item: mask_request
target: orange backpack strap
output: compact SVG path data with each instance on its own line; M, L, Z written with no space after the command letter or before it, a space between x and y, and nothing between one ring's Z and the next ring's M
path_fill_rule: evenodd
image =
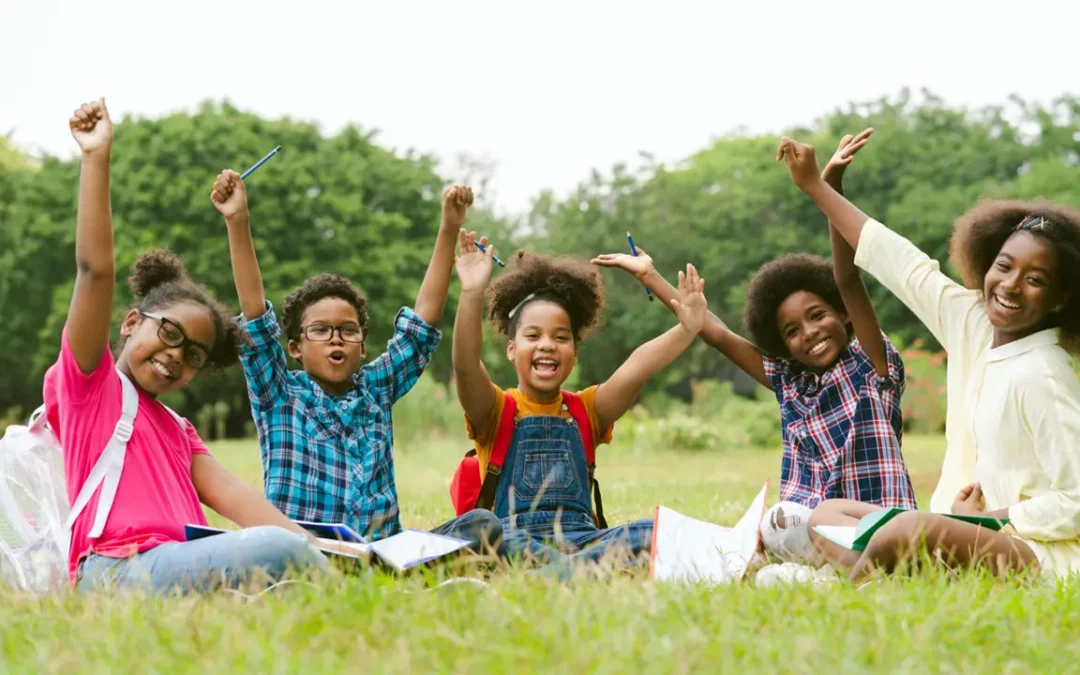
M474 507L493 511L497 488L506 456L514 435L517 410L516 401L509 393L505 393L503 409L496 432L492 448L492 452L486 468L486 473Z
M562 394L564 403L568 411L577 424L581 436L587 464L595 510L595 517L598 528L604 529L608 527L603 512L602 499L599 484L595 477L595 439L593 427L586 408L579 395L573 392L563 391Z

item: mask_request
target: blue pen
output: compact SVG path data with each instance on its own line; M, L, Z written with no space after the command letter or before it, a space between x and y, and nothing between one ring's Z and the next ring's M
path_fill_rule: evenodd
M474 242L478 250L483 253L486 253L486 247L478 242ZM493 260L501 267L505 267L505 263L500 259L496 256L493 255Z
M633 256L638 257L638 252L635 245L631 235L628 230L626 234L628 240L631 251ZM646 288L647 297L648 297L650 301L654 301L654 297L650 290Z
M276 154L281 149L280 145L276 147L260 160L244 172L241 176L241 180L245 179L252 173L260 167Z

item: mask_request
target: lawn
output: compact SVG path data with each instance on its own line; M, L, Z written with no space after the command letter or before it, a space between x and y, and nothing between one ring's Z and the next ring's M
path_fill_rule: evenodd
M512 572L494 576L488 589L455 586L427 593L422 579L397 580L379 575L322 581L317 588L297 586L253 599L224 594L197 599L159 599L68 594L41 601L0 592L0 671L5 672L385 672L751 672L840 673L879 670L893 672L1030 672L1075 671L1080 660L1080 593L1072 586L1002 584L974 576L952 579L939 575L855 589L847 585L760 589L747 584L718 588L655 586L640 576L566 586ZM779 453L640 453L615 445L602 455L599 470L610 523L647 516L658 503L699 518L730 524L740 515L766 478L778 479ZM406 526L429 527L451 516L446 486L464 443L413 443L398 453L398 479ZM940 438L906 438L905 453L923 504L934 486L943 443ZM257 447L249 442L216 444L212 449L222 461L257 485L260 480Z

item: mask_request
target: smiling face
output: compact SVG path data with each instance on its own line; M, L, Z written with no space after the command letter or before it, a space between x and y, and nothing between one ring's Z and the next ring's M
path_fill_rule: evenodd
M1067 300L1059 290L1060 280L1057 254L1052 244L1043 238L1026 231L1013 233L1005 242L984 278L983 287L988 317L995 330L994 346L999 346L1027 336L1046 327L1047 320L1052 314L1061 310Z
M847 315L836 311L831 305L818 295L801 289L789 295L777 308L776 317L777 328L793 359L814 371L821 372L831 367L838 359L842 350L848 346Z
M345 394L354 387L353 377L366 354L366 347L363 341L364 334L360 325L356 308L345 300L334 297L325 297L311 305L303 312L300 323L302 333L299 338L290 339L288 345L290 355L299 361L307 374L328 394L338 396Z
M516 326L516 330L507 347L507 357L514 363L518 378L518 388L536 401L549 401L555 398L576 364L576 347L569 315L560 305L550 301L538 300L529 303L520 309L521 314Z
M212 353L217 338L214 319L209 309L196 302L182 301L144 314L132 309L121 325L121 335L126 341L117 363L118 367L142 389L150 395L155 396L177 390L187 385L205 364L205 355Z

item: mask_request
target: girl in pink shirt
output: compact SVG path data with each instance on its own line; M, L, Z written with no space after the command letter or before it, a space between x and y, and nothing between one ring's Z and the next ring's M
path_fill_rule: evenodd
M77 109L68 123L82 153L76 244L77 276L58 360L46 374L44 392L47 419L63 448L69 501L74 501L121 419L122 376L136 386L139 404L112 508L99 536L91 537L100 491L94 495L72 528L69 564L72 579L81 590L115 586L158 591L200 591L223 585L232 586L276 579L292 568L327 566L324 557L311 545L305 532L279 512L258 492L223 468L209 453L190 423L177 419L156 397L185 387L203 367L221 367L236 361L239 331L223 309L187 277L178 258L164 251L147 252L136 261L129 281L135 302L120 326L122 347L115 359L108 348L115 280L109 177L113 127L103 99ZM207 524L199 502L247 529L190 542L185 541L185 524Z

